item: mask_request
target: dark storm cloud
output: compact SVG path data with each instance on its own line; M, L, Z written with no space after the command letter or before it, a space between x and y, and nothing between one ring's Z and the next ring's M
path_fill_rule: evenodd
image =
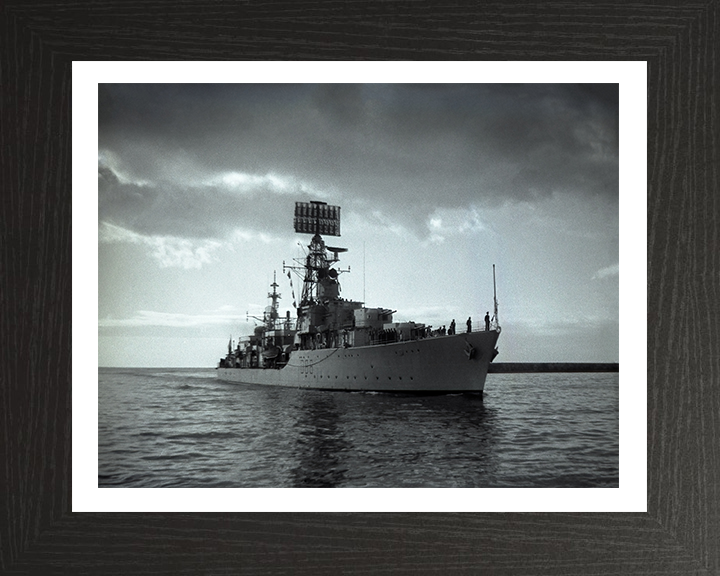
M262 229L275 229L278 191L268 188L264 175L273 174L293 180L297 189L287 189L289 204L300 199L291 194L311 188L358 210L381 209L421 232L428 215L437 207L458 208L511 201L533 201L558 193L606 197L616 202L618 190L618 94L617 85L472 85L105 85L100 87L100 151L108 153L113 174L102 174L100 218L111 217L120 225L131 225L147 233L173 230L177 233L221 237L233 227L232 213ZM221 186L207 186L207 182L230 172L258 177L253 195L234 193ZM151 188L126 183L151 182Z
M163 181L153 184L122 183L110 168L105 167L99 170L99 208L100 220L146 236L172 236L196 239L228 239L236 229L274 234L287 234L287 222L271 216L279 209L285 214L291 214L296 200L306 201L310 198L300 185L289 183L280 195L271 179L261 178L253 183L251 192L241 190L236 186L219 182L202 185L188 185ZM268 213L270 203L273 209Z

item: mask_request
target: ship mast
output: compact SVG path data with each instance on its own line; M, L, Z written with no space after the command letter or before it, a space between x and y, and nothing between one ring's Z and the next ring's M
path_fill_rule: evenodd
M338 274L344 271L331 268L331 265L339 261L338 253L346 251L346 249L326 246L321 234L340 236L340 206L331 206L324 202L313 201L309 202L296 202L294 222L295 232L313 234L308 250L307 256L303 260L295 259L301 266L283 266L283 271L288 268L293 270L304 278L299 308L320 304L335 292L339 291Z
M275 329L276 320L278 319L278 300L282 297L277 291L278 285L276 281L276 271L274 271L274 278L271 286L273 290L271 293L268 293L268 298L270 299L271 303L265 314L265 319L266 329L269 330Z
M270 305L265 308L262 318L250 314L246 311L246 319L248 320L252 318L259 321L262 321L266 330L273 330L277 328L276 323L279 317L278 310L278 300L281 299L281 294L276 291L279 286L276 281L276 271L274 271L273 283L270 285L273 290L268 293L268 299L270 299Z
M320 298L318 293L319 281L329 275L331 260L327 258L325 244L321 236L316 233L313 237L309 246L309 252L305 260L305 272L301 297L301 306L313 303L319 302Z
M297 307L297 330L303 347L331 343L337 344L337 333L331 333L331 329L336 330L337 304L339 300L340 284L338 280L339 273L349 270L340 270L331 266L339 261L338 254L347 250L326 245L321 235L340 236L340 206L331 206L324 202L313 201L309 202L295 202L294 231L313 235L305 259L294 259L299 266L286 266L283 262L283 273L287 267L303 278L303 284L300 301Z
M493 264L493 277L494 299L494 320L496 328L499 328L498 309L498 305L496 293L496 287L495 268L495 264Z

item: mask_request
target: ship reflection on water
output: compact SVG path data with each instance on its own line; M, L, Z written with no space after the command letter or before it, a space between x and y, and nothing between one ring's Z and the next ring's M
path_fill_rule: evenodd
M338 425L340 420L333 393L325 396L315 396L308 399L295 426L297 431L296 444L299 463L292 471L293 487L335 487L343 484L347 470L343 465L343 454L347 454L351 446L345 439L343 429Z
M420 487L473 487L492 480L496 466L493 461L494 411L485 407L479 395L429 395L306 391L304 395L299 417L294 425L297 465L291 473L293 487L369 487L373 486Z
M235 384L217 380L213 370L100 369L99 374L98 435L98 485L105 487L378 487L382 488L541 487L618 487L619 481L618 373L490 374L484 396L469 394L426 395L330 391Z

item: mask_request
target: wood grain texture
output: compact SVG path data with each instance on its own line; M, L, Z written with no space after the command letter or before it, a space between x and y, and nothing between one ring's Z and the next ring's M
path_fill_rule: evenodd
M291 2L159 0L26 3L7 1L0 6L0 433L0 573L15 574L525 574L529 575L720 574L720 245L718 241L720 138L718 75L719 31L718 2L548 2L536 3L307 1ZM647 60L649 76L648 233L648 514L71 514L71 64L72 60L347 59Z

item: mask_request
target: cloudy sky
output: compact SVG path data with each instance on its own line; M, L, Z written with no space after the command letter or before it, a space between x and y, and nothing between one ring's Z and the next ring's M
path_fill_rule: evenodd
M328 242L348 249L341 261L342 297L397 310L396 321L412 320L438 326L472 317L478 322L493 305L492 264L496 266L501 336L497 361L618 361L618 85L522 84L392 84L101 84L99 89L98 228L99 366L214 366L229 342L253 328L246 315L262 315L273 274L277 270L282 312L292 307L291 287L281 267L301 255L311 236L294 234L292 221L295 201L322 200L342 207L342 236Z

